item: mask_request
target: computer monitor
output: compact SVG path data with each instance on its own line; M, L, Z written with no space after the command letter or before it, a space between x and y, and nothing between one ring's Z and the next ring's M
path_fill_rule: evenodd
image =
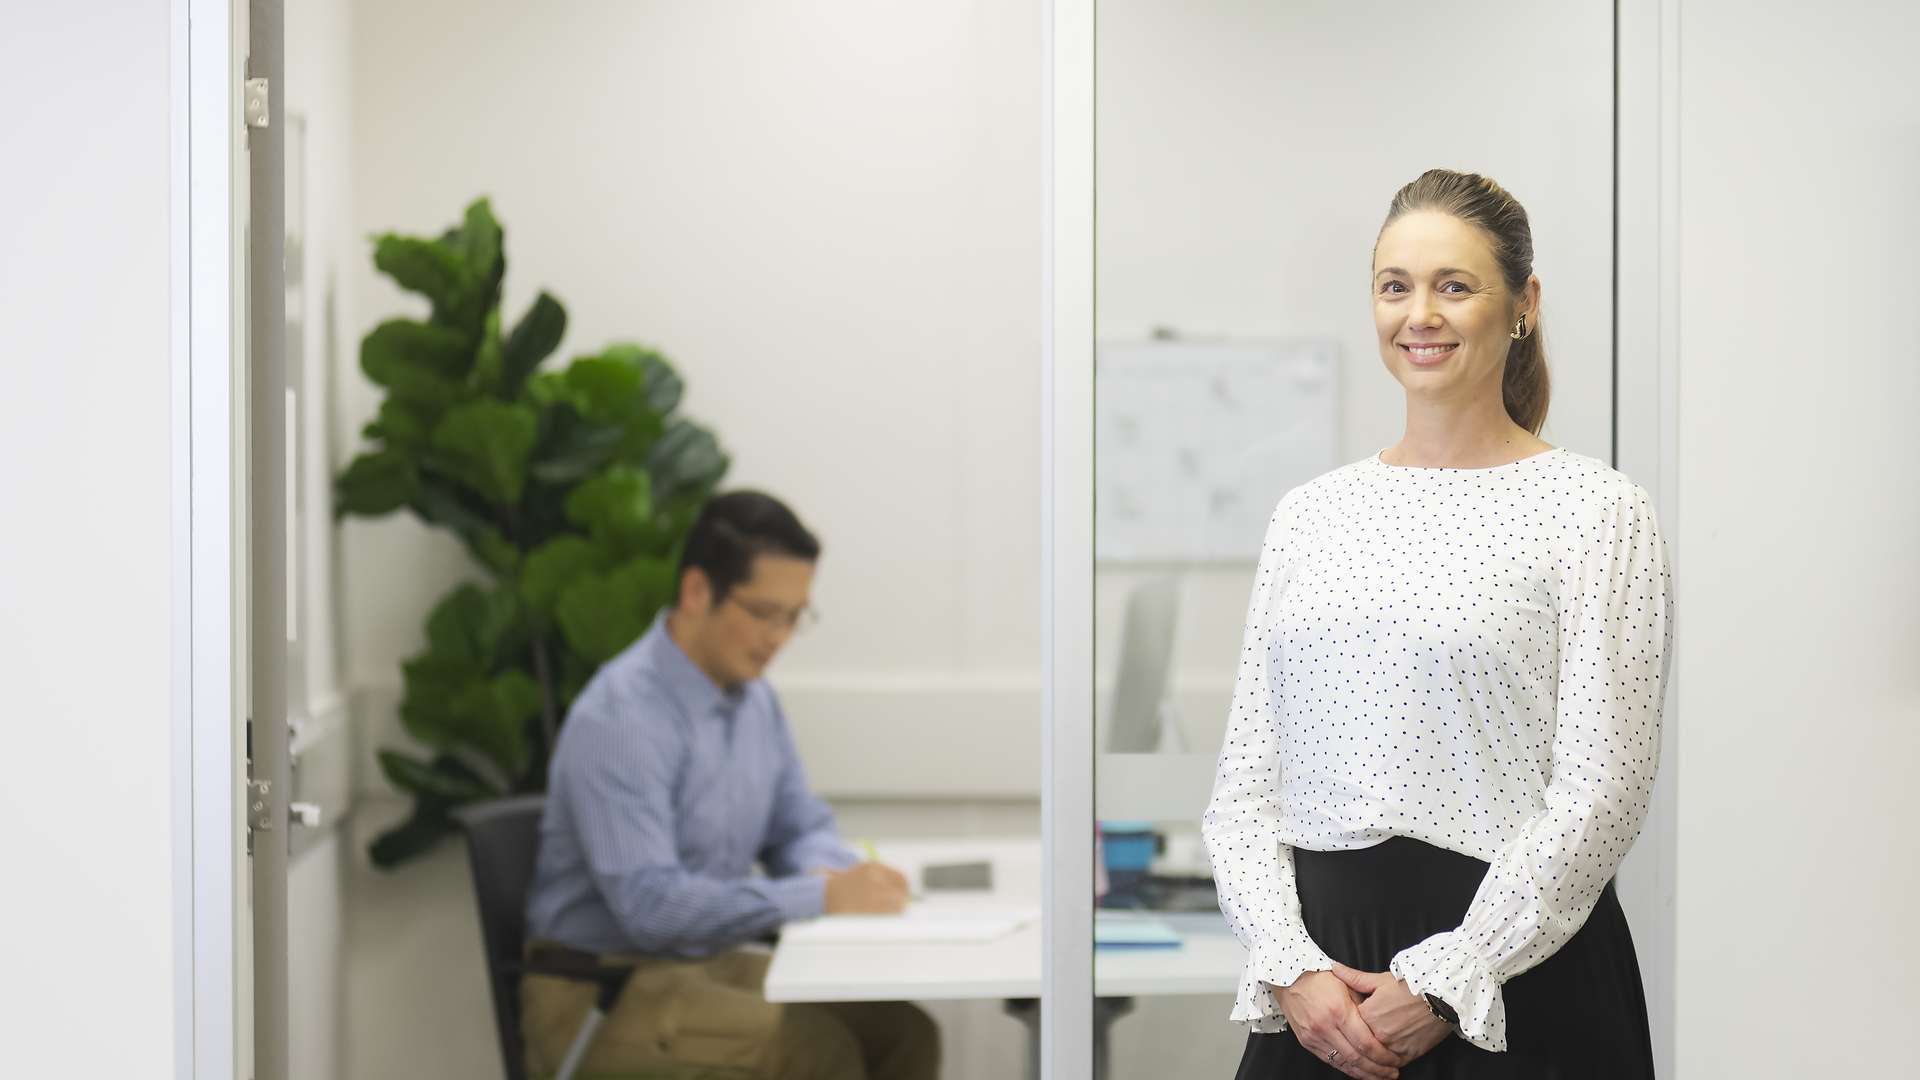
M1107 752L1111 753L1151 753L1160 749L1164 728L1170 726L1169 685L1180 593L1178 576L1154 577L1135 586L1128 596L1122 632L1121 653L1111 702Z

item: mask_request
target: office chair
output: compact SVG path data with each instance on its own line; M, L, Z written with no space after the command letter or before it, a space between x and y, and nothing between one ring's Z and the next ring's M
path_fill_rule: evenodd
M496 1026L508 1080L528 1080L525 1047L520 1024L520 977L525 974L544 974L598 985L595 1005L571 1044L553 1080L571 1080L598 1029L632 974L631 967L604 966L584 954L579 962L528 962L525 956L526 902L535 869L544 795L527 795L474 804L454 811L454 817L466 837L493 1000Z

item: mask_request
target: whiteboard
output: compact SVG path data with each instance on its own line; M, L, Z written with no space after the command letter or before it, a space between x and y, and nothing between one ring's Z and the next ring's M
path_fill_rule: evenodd
M1336 467L1338 346L1330 339L1266 341L1182 340L1100 343L1096 356L1096 556L1110 562L1242 562L1257 558L1271 513L1287 490Z

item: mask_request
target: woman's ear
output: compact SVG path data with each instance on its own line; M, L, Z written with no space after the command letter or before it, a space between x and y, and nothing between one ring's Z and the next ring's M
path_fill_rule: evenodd
M1526 314L1529 323L1537 325L1540 304L1541 288L1540 279L1536 276L1530 276L1522 291L1517 311Z

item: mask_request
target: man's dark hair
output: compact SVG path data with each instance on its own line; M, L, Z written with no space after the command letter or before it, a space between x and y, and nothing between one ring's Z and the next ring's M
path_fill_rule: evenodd
M683 580L687 570L698 566L712 582L714 604L726 598L730 591L750 577L754 558L765 553L816 562L822 546L786 505L770 495L755 491L735 491L715 496L706 504L688 534L675 581Z

